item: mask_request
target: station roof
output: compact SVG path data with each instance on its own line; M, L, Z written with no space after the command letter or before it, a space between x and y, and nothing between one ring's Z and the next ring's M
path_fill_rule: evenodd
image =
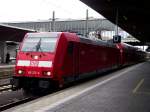
M20 28L12 26L0 24L0 41L14 41L18 42L22 41L22 40L24 36L27 32L36 32L33 30Z
M95 10L109 20L114 23L116 23L117 11L118 13L118 24L122 29L126 31L130 34L134 36L136 38L143 42L150 42L150 30L149 32L150 24L150 4L148 0L112 0L80 0Z

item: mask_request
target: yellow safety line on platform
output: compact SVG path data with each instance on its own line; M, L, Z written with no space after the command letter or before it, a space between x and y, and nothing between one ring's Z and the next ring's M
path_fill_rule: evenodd
M134 89L133 91L134 95L140 87L144 81L144 79L140 80L140 81Z

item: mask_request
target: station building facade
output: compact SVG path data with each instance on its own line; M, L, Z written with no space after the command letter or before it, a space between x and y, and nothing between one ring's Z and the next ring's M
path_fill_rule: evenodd
M18 27L30 29L38 31L46 32L49 31L66 31L75 32L80 34L85 35L90 32L93 31L113 31L115 29L115 25L108 20L106 19L95 19L93 18L86 21L85 19L81 20L65 19L64 20L60 19L56 19L54 23L52 20L39 21L23 22L17 22L5 23L5 24ZM87 22L87 25L86 23Z

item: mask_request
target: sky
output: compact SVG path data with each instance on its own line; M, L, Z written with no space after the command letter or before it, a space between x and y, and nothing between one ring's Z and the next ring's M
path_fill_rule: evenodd
M65 18L76 19L82 19L86 17L86 9L90 10L89 11L89 17L102 18L103 18L102 16L92 9L83 3L78 0L0 0L0 22L5 22L24 21L32 21L43 20L47 20L50 18L52 18L52 12L55 11L55 17L58 18L67 19Z

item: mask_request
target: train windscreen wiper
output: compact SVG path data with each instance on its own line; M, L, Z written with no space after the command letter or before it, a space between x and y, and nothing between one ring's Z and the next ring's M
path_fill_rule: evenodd
M40 39L35 47L36 47L36 51L40 51L38 50L42 51L41 46L41 37Z

